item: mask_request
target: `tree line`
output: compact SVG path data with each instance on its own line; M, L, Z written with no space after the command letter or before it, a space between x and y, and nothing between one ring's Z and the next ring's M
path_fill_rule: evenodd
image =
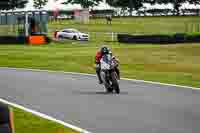
M13 10L17 8L24 8L26 4L27 2L28 4L28 0L0 0L0 10Z
M18 8L24 8L28 2L28 0L0 0L0 11L3 10L14 10ZM37 9L41 9L47 4L48 0L33 0L34 4L34 7Z
M106 0L106 3L112 7L119 8L126 10L129 10L129 14L132 15L133 10L138 11L139 11L139 9L143 8L145 3L152 4L150 5L161 4L172 4L173 6L173 11L175 15L180 15L180 13L181 9L180 9L183 4L187 3L191 4L198 5L200 4L200 0ZM65 4L79 4L84 8L90 8L98 5L105 0L64 0L66 1L62 3Z
M180 15L181 11L181 6L186 3L197 5L199 5L200 4L200 0L64 0L64 1L62 4L68 5L66 4L80 4L82 8L94 8L92 7L97 6L102 2L106 2L109 6L117 8L122 8L120 9L128 10L130 15L132 15L133 10L138 11L142 8L143 8L145 3L148 3L152 5L159 4L172 4L173 6L173 11L175 15ZM24 8L25 6L28 2L28 0L0 0L0 10L7 10L19 8ZM33 0L34 2L34 6L36 9L40 9L44 7L47 4L48 0ZM156 12L159 10L153 10ZM59 0L54 0L57 1Z

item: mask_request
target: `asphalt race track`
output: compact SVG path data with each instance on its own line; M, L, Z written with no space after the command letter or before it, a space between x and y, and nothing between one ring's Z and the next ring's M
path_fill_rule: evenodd
M9 101L46 114L58 119L85 129L94 133L200 133L200 91L187 88L175 87L132 81L121 80L120 83L122 93L119 95L104 93L103 86L98 85L96 77L90 76L86 76L75 74L66 74L59 72L40 72L24 70L19 70L0 68L0 98L4 99Z

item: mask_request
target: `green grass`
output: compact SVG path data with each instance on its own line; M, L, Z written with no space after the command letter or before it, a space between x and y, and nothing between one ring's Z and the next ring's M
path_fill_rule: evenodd
M14 119L15 133L79 133L77 132L76 132L63 126L51 121L46 120L33 115L30 113L25 112L21 110L14 108L12 108L14 115Z
M187 35L200 34L194 30L191 29L193 27L187 28L185 24L200 23L200 17L134 17L136 18L114 19L114 20L112 25L106 25L104 19L91 20L89 24L86 25L82 24L75 24L74 21L64 21L57 23L49 23L49 35L52 36L54 31L66 28L76 28L85 32L101 32L97 34L90 34L91 38L91 42L82 42L66 41L62 43L51 43L50 45L38 46L16 45L4 45L0 46L0 67L7 67L32 68L38 69L53 70L89 73L95 74L95 71L93 67L94 63L94 56L99 46L106 41L111 41L110 35L105 35L104 32L124 32L138 34L172 34L178 32L192 32ZM114 53L120 60L120 66L122 77L154 81L191 86L200 87L200 59L199 61L200 53L200 44L158 45L134 45L120 44L116 42L109 42L108 44L112 49ZM16 133L71 133L71 131L55 123L45 120L24 112L14 108L16 129ZM4 26L1 34L4 34L7 30Z
M200 87L200 59L199 61L200 53L200 44L164 45L130 45L114 43L109 43L110 46L117 57L119 57L121 63L120 70L121 68L122 77L132 78L170 83L191 86ZM53 70L70 71L74 72L95 73L93 66L94 62L94 57L95 53L98 48L98 45L94 43L84 44L78 43L70 44L68 41L68 44L63 44L53 43L49 45L43 46L4 46L6 45L0 47L0 66L31 68Z
M74 28L78 29L83 32L89 33L90 35L90 41L97 42L99 43L103 41L111 41L111 34L106 34L111 32L118 33L141 34L155 34L172 35L176 33L181 33L185 32L191 34L197 33L200 32L200 19L199 17L189 16L170 16L168 17L136 17L128 18L130 17L124 18L113 18L113 20L112 25L107 25L105 19L91 19L89 24L79 24L74 22L76 21L72 20L68 20L56 22L50 22L48 26L49 28L49 36L53 37L53 32L57 30L61 30L67 28ZM115 42L117 40L115 34L114 38Z
M1 28L0 32L0 36L16 36L18 34L18 30L21 29L23 29L23 25L21 24L19 25L0 25L0 30Z
M66 28L76 28L82 31L89 32L121 32L139 34L166 34L180 32L195 32L195 27L190 24L198 24L199 24L200 20L200 18L191 16L180 17L174 16L176 17L143 17L123 18L114 18L112 24L113 25L107 25L105 19L92 19L89 24L80 24L74 23L74 21L73 20L69 20L57 22L53 22L49 24L50 33L51 32L56 30L60 30ZM187 27L186 24L189 24Z

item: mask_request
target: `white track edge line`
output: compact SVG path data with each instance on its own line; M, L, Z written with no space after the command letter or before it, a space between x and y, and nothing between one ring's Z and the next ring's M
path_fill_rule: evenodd
M96 77L96 75L92 74L85 73L71 72L60 71L52 70L48 70L34 69L24 68L20 68L4 67L0 67L1 68L9 69L14 70L24 70L33 71L37 72L35 71L41 72L45 72L58 73L73 74L80 75L91 76ZM149 81L141 80L126 78L120 78L127 81L139 82L144 83L154 84L166 86L178 87L182 88L186 88L196 90L200 90L200 88L195 87L187 86L172 84L157 82Z
M32 110L17 104L13 103L10 102L0 98L0 102L1 102L8 105L22 110L26 112L28 112L44 119L52 121L62 125L78 132L83 133L92 133L83 129L67 123L63 121L59 120L45 114Z

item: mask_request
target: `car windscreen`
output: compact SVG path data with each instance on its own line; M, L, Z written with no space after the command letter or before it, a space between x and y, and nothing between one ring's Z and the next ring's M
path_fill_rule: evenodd
M71 30L72 33L79 33L79 31L74 29L75 30Z
M72 32L68 30L64 30L61 32L70 33Z

